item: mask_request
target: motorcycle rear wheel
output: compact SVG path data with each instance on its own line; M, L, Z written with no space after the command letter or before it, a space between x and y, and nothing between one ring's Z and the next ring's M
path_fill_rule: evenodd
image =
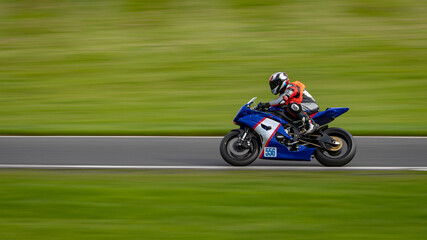
M343 129L339 128L328 128L323 132L331 137L341 145L337 146L330 146L329 150L318 148L315 150L314 154L316 158L322 165L327 166L343 166L347 164L352 160L355 155L356 151L356 144L351 134L347 131Z
M220 146L220 153L222 157L225 161L231 165L236 166L246 166L252 163L259 155L260 147L258 142L254 137L247 139L250 143L249 148L245 148L241 146L239 146L238 141L240 136L240 132L236 131L232 131L225 136L222 140Z

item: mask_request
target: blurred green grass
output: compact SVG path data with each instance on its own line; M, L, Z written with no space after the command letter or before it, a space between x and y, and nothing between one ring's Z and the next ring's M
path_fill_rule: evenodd
M426 105L427 73L427 2L418 0L364 1L353 0L297 1L265 0L191 0L175 1L97 0L87 1L65 0L0 0L0 134L111 134L186 135L223 134L233 128L231 122L238 108L253 96L258 96L262 102L273 98L268 88L267 79L273 72L286 71L291 79L304 82L322 108L349 106L351 111L336 120L333 125L343 127L355 134L412 135L427 135L427 109Z
M426 196L427 177L424 172L305 172L259 171L103 171L88 170L84 171L1 170L0 179L1 194L0 199L0 239L62 239L261 239L407 239L425 239L427 219Z

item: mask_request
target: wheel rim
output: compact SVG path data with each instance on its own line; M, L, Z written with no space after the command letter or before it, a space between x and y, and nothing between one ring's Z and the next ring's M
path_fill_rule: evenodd
M227 147L226 147L228 155L235 159L236 160L241 160L239 161L246 160L254 155L254 151L252 141L248 140L252 143L251 144L249 149L238 145L238 137L236 136L228 141L227 143Z
M323 155L332 159L340 159L344 157L349 153L351 149L351 145L345 137L341 136L334 136L330 135L331 139L332 138L339 143L339 144L340 145L331 147L329 150L324 150L322 151Z
M332 151L338 151L342 148L343 144L343 140L339 137L335 136L330 137L333 138L337 143L338 141L339 145L331 147L329 150Z

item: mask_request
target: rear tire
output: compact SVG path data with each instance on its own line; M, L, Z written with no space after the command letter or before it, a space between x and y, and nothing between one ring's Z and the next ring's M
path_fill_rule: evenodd
M220 145L220 153L222 157L225 161L231 165L236 166L245 166L250 164L258 158L260 149L258 141L253 137L249 138L249 135L247 139L250 143L250 148L244 148L238 145L238 140L240 135L240 131L232 131L223 138Z
M335 148L331 148L331 150L327 150L319 148L315 150L314 154L316 158L322 165L327 166L343 166L347 164L352 160L355 155L356 151L356 144L351 134L347 131L343 129L339 128L329 128L324 131L324 133L335 139L339 142L341 142L341 145Z

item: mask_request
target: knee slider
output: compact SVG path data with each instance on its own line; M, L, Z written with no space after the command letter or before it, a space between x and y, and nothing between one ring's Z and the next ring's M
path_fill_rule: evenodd
M289 103L287 110L298 119L301 119L303 114L302 108L300 104L295 103L291 103L290 105Z
M293 112L298 113L301 111L301 105L295 103L291 103L290 107Z

